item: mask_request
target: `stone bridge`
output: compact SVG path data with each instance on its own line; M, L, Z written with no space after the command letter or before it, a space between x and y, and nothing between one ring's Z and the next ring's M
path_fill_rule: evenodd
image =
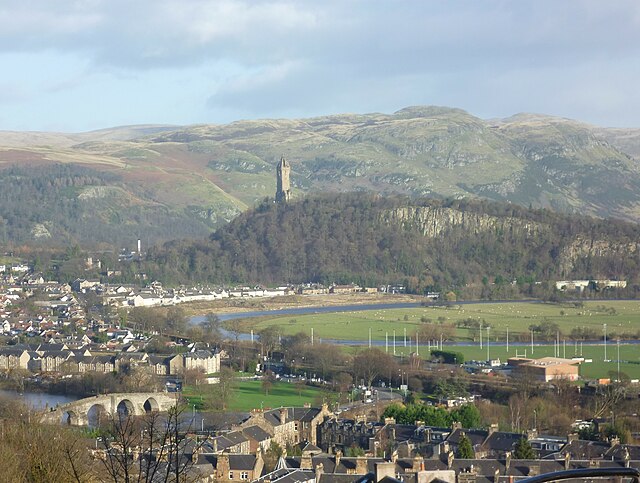
M105 417L109 418L119 414L138 416L154 411L166 411L177 404L178 393L113 393L104 395L94 396L58 406L44 413L41 418L41 423L54 424L64 423L76 426L85 426L89 424L91 417L95 422Z

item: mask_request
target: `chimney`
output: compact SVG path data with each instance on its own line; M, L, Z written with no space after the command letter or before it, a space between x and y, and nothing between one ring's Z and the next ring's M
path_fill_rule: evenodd
M616 436L612 437L611 436L610 443L610 447L613 447L620 444L620 439Z
M219 455L217 461L216 471L216 475L218 480L227 480L230 469L229 459L228 455L223 453L223 454Z
M280 424L284 425L286 422L287 413L287 409L285 408L280 408L279 416L280 420Z
M396 475L395 474L395 464L391 462L380 462L375 465L376 482L380 481L386 477L390 478L395 479Z
M340 463L342 456L342 452L341 450L337 450L335 454L335 467L337 468L340 464Z
M538 437L537 429L533 428L535 429L531 429L527 430L527 438L528 440L535 439Z
M627 468L631 467L630 466L630 454L627 447L625 447L623 453L624 466Z
M398 459L398 452L396 448L392 453L391 456L391 461L394 463L396 463Z
M540 465L538 464L530 464L529 467L529 471L528 476L536 476L540 474Z
M447 454L447 467L448 469L452 469L453 464L454 460L454 455L453 451L449 451Z
M567 437L567 442L569 443L573 441L577 441L579 439L579 435L576 433L569 433Z
M512 453L511 451L507 451L505 454L505 473L509 473L512 457Z
M395 424L396 422L395 418L391 417L388 417L384 419L384 424L386 425L391 424Z
M213 453L217 453L218 451L218 441L216 436L212 441Z
M315 482L320 481L322 474L323 476L324 471L324 467L322 463L319 463L315 468Z
M368 473L367 457L359 456L357 457L356 458L356 466L355 471L357 475L364 475Z
M307 470L313 469L313 465L311 453L308 451L303 451L300 462L300 469Z
M424 431L424 442L427 443L431 442L431 435L432 433L430 428L425 428Z
M492 423L489 428L488 434L490 435L498 431L499 427L497 423Z
M425 425L424 421L418 420L415 421L415 426L420 427L420 426L424 426Z
M570 461L571 459L570 452L566 452L564 456L564 468L565 470L569 470L570 468Z
M459 422L453 422L452 425L452 430L455 431L457 429L462 429L462 424Z
M417 455L413 458L412 465L412 472L418 473L420 471L424 469L424 459L421 455Z

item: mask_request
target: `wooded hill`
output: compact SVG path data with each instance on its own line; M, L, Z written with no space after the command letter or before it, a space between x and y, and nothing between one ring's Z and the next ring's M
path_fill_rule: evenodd
M534 282L575 278L603 278L635 280L640 266L640 226L626 222L560 214L546 210L532 210L509 204L484 201L417 199L397 196L387 197L367 193L333 194L309 196L288 204L276 204L268 200L239 216L228 225L217 230L208 240L199 242L177 241L151 251L143 267L152 278L174 282L205 281L224 283L294 283L309 282L340 283L355 282L367 287L387 283L406 283L411 291L418 292L477 284L480 290L493 284L507 287L516 279L522 291L526 285L535 290Z

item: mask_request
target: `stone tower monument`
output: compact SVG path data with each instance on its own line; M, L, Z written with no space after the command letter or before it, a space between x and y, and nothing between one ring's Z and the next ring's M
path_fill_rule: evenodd
M275 198L275 202L286 202L290 200L291 193L290 188L290 167L289 163L285 159L283 155L280 161L277 166L276 173L277 171L277 188Z

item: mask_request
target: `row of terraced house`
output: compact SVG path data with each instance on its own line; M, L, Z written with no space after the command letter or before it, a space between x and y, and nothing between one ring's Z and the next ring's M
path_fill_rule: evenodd
M71 349L64 344L41 344L37 345L21 344L0 347L0 371L10 371L16 369L21 369L36 373L58 373L73 374L89 372L99 372L103 373L118 372L123 365L141 367L147 367L153 374L162 376L177 375L186 369L196 369L208 374L219 372L220 368L221 353L219 349L207 350L196 350L179 354L149 354L145 352L122 352L115 354L93 353L86 347L75 348Z

